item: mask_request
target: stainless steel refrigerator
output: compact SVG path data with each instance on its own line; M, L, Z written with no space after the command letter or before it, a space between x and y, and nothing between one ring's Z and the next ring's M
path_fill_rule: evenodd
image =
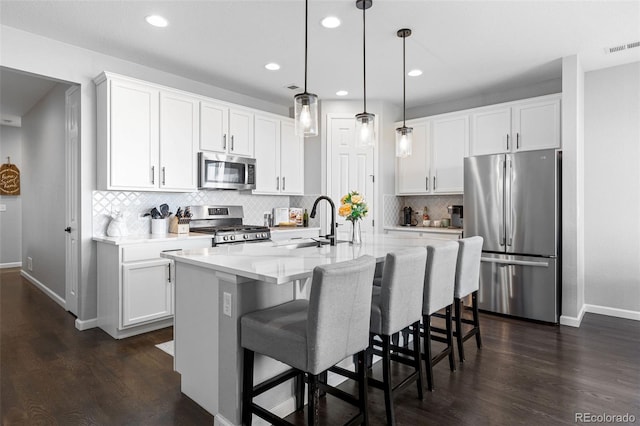
M484 236L483 254L481 264L480 290L478 294L479 308L488 311L552 323L558 323L560 312L560 163L560 154L554 150L540 150L516 153L480 156L466 158L464 164L464 236Z

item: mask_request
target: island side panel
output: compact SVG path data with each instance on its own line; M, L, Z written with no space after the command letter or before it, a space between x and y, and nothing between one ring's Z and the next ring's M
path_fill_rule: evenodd
M217 414L219 410L218 384L219 380L219 351L218 318L221 305L218 298L219 286L215 271L181 262L176 262L174 339L175 343L175 370L181 374L181 391L213 415Z
M220 307L219 314L219 343L220 379L218 392L219 398L219 412L216 416L216 423L241 425L242 366L242 349L240 343L240 318L246 313L278 305L294 299L295 294L293 282L279 285L240 278L233 275L217 272L219 283L219 292L218 297L222 305L225 293L231 294L231 316L226 316ZM264 395L255 402L283 416L294 411L295 403L292 383L285 383ZM287 368L284 364L261 356L256 356L254 382L275 376Z

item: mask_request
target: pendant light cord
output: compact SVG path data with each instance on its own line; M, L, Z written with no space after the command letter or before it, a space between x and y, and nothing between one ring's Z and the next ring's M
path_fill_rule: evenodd
M403 38L403 127L407 128L406 127L406 50L405 46L406 42L406 35L404 35Z
M305 67L304 88L304 93L307 93L307 65L308 37L308 0L305 0Z
M365 18L366 6L364 3L362 8L363 12L363 77L364 95L364 99L363 103L364 109L364 113L366 113L366 20Z

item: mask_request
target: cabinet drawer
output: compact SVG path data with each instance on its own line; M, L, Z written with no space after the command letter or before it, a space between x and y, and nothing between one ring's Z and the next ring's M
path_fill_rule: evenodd
M128 262L155 259L160 258L160 252L168 250L178 250L194 248L201 248L210 247L212 243L210 238L203 239L187 239L175 241L170 241L129 246L122 247L122 262Z

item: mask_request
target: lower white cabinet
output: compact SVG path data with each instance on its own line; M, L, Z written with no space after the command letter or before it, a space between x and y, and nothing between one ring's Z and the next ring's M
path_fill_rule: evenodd
M447 230L435 228L431 229L427 228L422 229L418 227L411 227L413 228L399 229L385 229L383 233L397 237L418 238L423 238L431 240L435 239L446 240L457 240L463 238L463 230Z
M149 242L140 242L133 244L119 244L98 242L98 326L114 338L119 339L174 325L173 324L174 304L174 278L173 261L160 257L161 251L168 251L193 248L211 247L211 238L186 238L173 241Z

